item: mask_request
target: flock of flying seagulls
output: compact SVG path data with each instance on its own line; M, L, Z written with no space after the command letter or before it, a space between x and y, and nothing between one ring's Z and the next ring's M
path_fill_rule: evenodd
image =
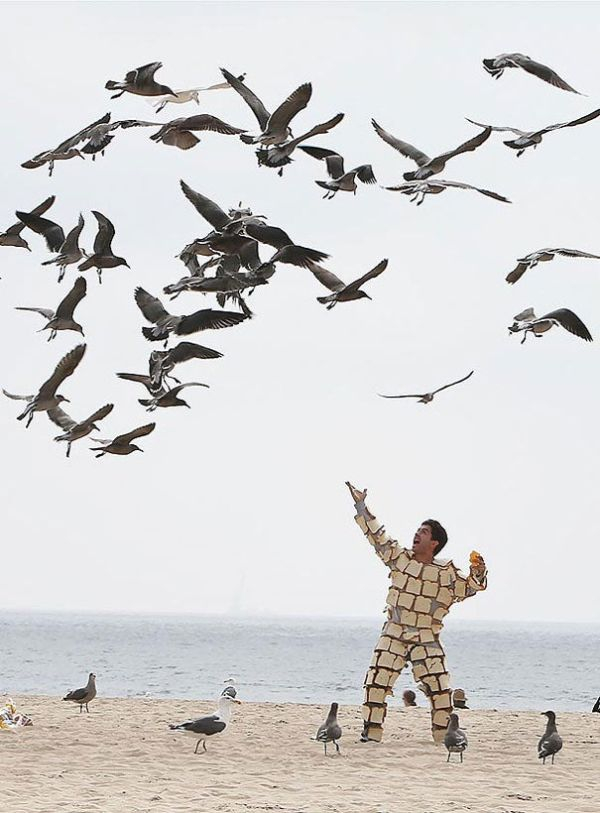
M209 232L185 245L178 255L187 272L183 278L164 287L163 293L172 300L184 292L215 294L217 306L173 314L157 295L137 286L134 299L147 325L141 331L149 342L162 342L163 350L151 350L146 373L116 373L120 379L144 385L149 397L138 400L147 411L189 405L180 395L185 388L209 386L199 381L181 382L170 374L177 365L193 359L217 359L221 352L186 340L167 348L172 338L237 326L253 316L246 299L256 288L266 286L282 263L305 269L328 292L315 298L329 310L339 304L371 297L362 287L385 271L389 260L381 259L372 269L350 281L345 281L323 265L330 254L295 243L286 230L241 204L227 210L181 180L182 193L209 226ZM207 131L239 138L254 149L259 165L276 169L280 175L299 153L324 163L328 178L314 181L331 200L340 192L357 193L357 181L368 186L377 182L370 162L346 170L344 157L335 150L304 142L330 132L345 118L341 112L295 136L291 129L296 116L310 105L313 89L310 81L299 86L271 112L246 82L246 77L221 69L224 81L209 86L177 90L154 79L162 64L155 62L128 72L122 81L109 80L105 85L115 99L128 93L152 99L157 114L171 104L199 103L200 95L227 90L237 93L258 122L253 133L205 113L163 122L128 119L112 121L110 111L52 149L43 150L21 165L31 170L47 165L50 176L57 161L103 155L119 131L152 127L151 141L187 150L199 144L198 132ZM506 197L488 189L438 177L455 157L480 149L496 131L511 133L515 137L503 142L520 156L529 146L535 149L547 132L585 124L600 116L600 108L575 120L534 131L494 126L467 119L479 131L455 148L431 156L372 122L376 135L417 167L403 173L403 183L382 187L408 196L419 206L427 196L451 189L470 189L504 203L511 203ZM104 213L92 209L97 228L91 254L79 244L85 224L83 213L68 232L46 215L56 199L52 195L30 211L16 210L17 221L0 234L0 245L30 250L25 230L41 236L53 256L41 265L57 267L60 283L71 265L81 273L95 267L100 284L104 270L130 265L112 250L116 227ZM18 418L29 426L36 412L44 412L62 431L54 440L66 442L67 457L73 442L99 430L97 424L113 411L113 403L105 404L81 422L70 417L60 405L69 400L58 390L82 360L87 346L81 343L61 358L49 378L32 394L18 395L2 390L7 397L28 402ZM22 304L17 310L35 312L46 321L41 330L51 342L61 330L84 334L84 328L75 319L75 311L87 293L86 277L78 276L67 294L51 308ZM559 308L538 317L530 307L516 315L508 332L539 337L556 325L589 342L593 338L582 320L568 308ZM485 70L498 80L507 68L518 68L564 91L578 93L552 69L521 54L504 54L483 61ZM95 456L126 455L143 450L133 442L155 430L154 422L106 439L93 438ZM600 259L600 255L569 248L539 249L520 259L505 280L515 284L530 268L558 257ZM474 371L464 377L426 393L381 396L387 398L414 398L426 405L437 393L468 380Z

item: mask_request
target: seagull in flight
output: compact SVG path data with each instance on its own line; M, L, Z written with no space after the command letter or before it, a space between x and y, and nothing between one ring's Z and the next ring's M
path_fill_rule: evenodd
M587 327L574 312L566 308L561 308L550 312L540 317L536 317L533 308L528 308L515 316L513 325L508 328L511 333L523 332L522 345L530 332L537 337L540 337L554 326L559 326L576 336L588 342L594 341Z
M581 125L597 118L600 114L600 108L582 116L567 122L552 125L533 131L525 131L512 127L505 127L484 125L467 118L467 121L481 127L485 126L489 126L491 130L498 132L512 132L517 138L507 140L503 142L506 146L516 151L516 156L519 157L530 147L536 148L542 141L543 136L548 133L557 130Z
M161 96L165 95L174 96L174 92L169 86L158 84L154 79L155 73L163 66L161 62L153 62L130 71L126 74L125 79L121 82L110 80L106 82L105 88L111 90L117 90L118 92L110 97L113 99L120 97L126 92L136 95L149 96Z
M78 277L72 288L68 293L61 301L55 310L35 307L25 307L21 306L14 308L17 310L35 312L44 317L47 321L46 325L39 332L49 330L48 342L55 338L58 330L72 330L84 335L83 329L81 325L74 321L73 315L75 309L81 300L86 296L87 282L84 277Z
M100 447L90 447L92 451L99 452L94 456L97 458L104 456L105 454L128 455L136 451L145 451L131 441L147 435L155 429L155 422L139 427L127 433L117 436L112 439L106 439L92 438L91 441L102 444Z
M51 421L63 429L63 433L53 439L58 442L67 442L66 457L70 457L71 446L74 441L82 438L88 435L93 431L99 431L97 424L100 420L104 419L113 409L114 404L106 404L82 421L78 422L73 419L60 407L56 407L48 410L47 414Z
M431 402L436 394L444 390L468 380L474 373L472 370L469 374L460 379L445 385L427 393L402 395L380 395L380 397L392 399L407 398L414 398L418 399L418 402L426 404Z
M344 166L344 158L334 151L322 148L310 146L299 146L299 149L318 160L325 160L327 171L331 179L330 181L315 181L315 183L326 190L323 199L332 199L338 191L347 191L356 194L357 185L356 178L364 184L373 184L377 182L371 165L361 165L345 173Z
M21 233L26 226L25 222L20 219L16 223L7 228L4 232L0 233L0 246L8 246L24 248L29 251L31 251L26 240L21 237ZM31 216L38 216L42 215L52 206L55 201L55 196L50 196L39 205L29 212L24 214Z
M518 53L513 53L509 54L501 54L495 57L482 60L484 68L494 79L499 79L502 75L505 69L514 68L520 68L557 88L577 94L582 95L564 80L551 68L541 63L532 60L531 57Z
M436 195L444 192L450 188L466 189L479 192L481 194L492 198L501 202L512 203L509 199L495 192L465 183L440 179L431 178L424 180L407 182L399 185L382 187L389 191L397 191L405 195L410 197L411 202L415 202L417 206L421 205L427 195L432 194Z
M205 87L200 87L175 91L173 95L168 95L156 102L152 102L157 114L160 113L167 104L182 104L194 101L199 105L199 94L207 91L224 89L231 90L232 86L229 82L225 81ZM246 74L242 74L236 78L243 82Z
M362 298L371 298L365 291L361 290L362 285L378 276L386 270L389 261L385 258L364 275L350 283L346 284L331 272L315 263L311 263L308 267L318 281L332 292L330 295L317 297L317 301L325 305L329 311L339 302L344 302L356 300Z
M558 255L575 258L585 258L600 259L600 256L574 249L558 248L545 248L531 253L517 260L517 267L507 275L506 280L509 284L514 284L524 275L527 270L534 267L541 262L548 262L554 259Z
M243 134L245 130L230 125L218 118L209 114L201 114L191 117L175 119L161 126L157 132L150 136L150 140L168 145L184 150L190 149L199 144L200 140L192 131L211 131L225 135L238 135Z
M419 166L415 172L406 172L402 175L406 181L425 180L433 175L441 173L445 168L448 161L458 155L475 150L487 140L491 133L491 128L485 126L480 133L452 150L441 154L432 158L407 142L402 141L383 129L373 118L371 123L378 135L389 145L406 157L412 160Z

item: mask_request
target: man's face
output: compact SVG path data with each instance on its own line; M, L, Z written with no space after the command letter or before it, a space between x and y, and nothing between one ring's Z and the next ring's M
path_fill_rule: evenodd
M413 540L413 544L412 549L414 553L422 555L434 555L437 547L437 542L432 539L432 531L429 525L424 524L419 527L415 533Z

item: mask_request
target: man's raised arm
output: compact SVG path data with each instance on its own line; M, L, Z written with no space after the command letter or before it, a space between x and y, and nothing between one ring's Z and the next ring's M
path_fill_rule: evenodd
M347 480L347 485L353 498L356 510L355 520L378 555L384 563L390 565L391 561L397 558L404 549L399 543L388 535L383 525L369 510L365 504L367 490L361 491L353 486Z
M474 551L471 555L470 568L469 576L466 577L458 572L456 573L455 592L455 601L461 601L476 594L478 592L484 591L487 587L487 568L484 560L482 556Z

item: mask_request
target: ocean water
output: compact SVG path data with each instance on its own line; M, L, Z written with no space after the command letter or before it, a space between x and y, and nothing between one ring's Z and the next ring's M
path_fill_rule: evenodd
M361 704L362 681L382 624L379 619L245 619L238 617L163 616L68 614L33 614L1 612L0 617L0 694L60 694L84 684L89 671L95 671L101 696L209 699L221 692L224 678L235 677L240 698L249 701ZM589 711L600 692L600 625L487 623L462 622L447 625L443 638L454 687L465 687L472 708ZM395 703L401 702L401 690L415 685L409 670L397 681ZM420 705L426 701L418 694Z

